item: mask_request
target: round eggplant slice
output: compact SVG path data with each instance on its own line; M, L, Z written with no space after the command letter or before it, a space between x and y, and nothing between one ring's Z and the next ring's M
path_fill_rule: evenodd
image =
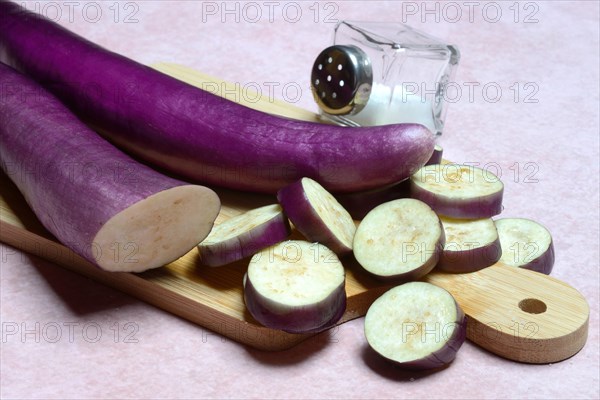
M554 264L555 258L553 242L550 232L542 225L532 220L520 218L505 218L494 221L499 235L502 251L502 255L500 261L508 265L528 269L549 275L551 272Z
M322 244L303 241L286 241L261 251L252 257L244 281L244 298L248 311L258 322L267 327L293 333L301 333L318 332L329 328L340 320L346 308L345 275L343 265L335 254Z
M429 369L438 368L448 364L453 360L466 338L466 316L449 292L432 284L421 282L411 282L392 288L372 303L366 314L364 327L366 339L371 348L381 356L403 368L410 369Z
M411 197L421 200L431 206L438 214L457 219L470 219L489 218L502 212L503 184L500 179L490 172L486 170L472 166L452 164L436 164L425 166L411 176Z
M452 219L440 217L443 226L446 240L443 252L439 262L437 268L444 271L456 273L462 273L473 272L489 266L493 264L499 260L502 252L498 233L495 225L493 219L461 220Z
M287 218L278 204L274 204L255 209L231 218L223 223L214 226L210 233L198 246L201 264L213 267L221 266L250 256L263 249L286 239L292 232Z
M427 204L415 199L399 199L380 205L367 214L358 226L354 239L354 255L359 264L367 271L378 278L386 280L400 280L404 281L417 280L431 271L438 262L442 251L445 239L442 225L437 215Z
M285 212L298 231L304 235L308 240L321 243L329 248L338 255L343 255L352 252L352 243L356 228L353 218L336 199L317 182L309 178L304 178L285 187L279 191L277 197Z

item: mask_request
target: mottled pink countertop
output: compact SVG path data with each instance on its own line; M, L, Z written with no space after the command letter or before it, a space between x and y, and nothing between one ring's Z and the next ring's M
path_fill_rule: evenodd
M477 162L497 166L506 186L504 216L521 216L541 221L553 234L557 256L553 276L571 284L587 298L591 308L589 339L584 349L572 358L552 365L525 365L502 359L467 341L453 364L444 370L429 374L396 371L369 355L363 335L363 319L357 319L284 352L266 353L245 347L121 293L3 245L1 259L1 315L2 323L1 398L403 398L599 398L599 371L599 3L594 1L470 2L435 3L380 1L257 3L182 1L28 2L30 8L38 7L71 29L111 49L145 63L168 61L184 64L230 81L275 88L275 96L315 110L308 88L309 69L316 54L330 43L335 20L403 21L459 46L463 57L455 80L466 89L460 100L449 108L446 130L441 140L447 158L460 162ZM502 89L502 98L493 104L481 89L489 82ZM287 82L303 89L300 94L281 92ZM479 84L470 99L466 88L470 81ZM24 331L9 336L11 326ZM63 335L54 335L58 326Z

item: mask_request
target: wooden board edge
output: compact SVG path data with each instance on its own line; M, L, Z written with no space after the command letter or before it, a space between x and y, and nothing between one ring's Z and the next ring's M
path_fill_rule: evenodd
M530 338L517 336L515 331L501 330L471 318L467 326L467 337L474 343L484 349L504 358L523 363L534 364L545 364L563 361L577 354L586 345L588 334L589 318L576 330L566 335L560 337L545 339Z
M242 320L227 314L166 288L147 277L142 277L132 273L103 271L60 243L40 236L27 230L0 220L0 241L6 244L45 260L59 265L67 269L141 300L145 302L238 342L260 350L277 351L290 348L316 334L292 334L264 327L252 322ZM387 287L381 287L349 297L345 314L335 326L363 316L370 305Z
M450 285L447 275L439 272L426 275L423 280L445 289L452 294L468 316L467 337L470 341L491 352L507 359L524 363L539 364L558 362L572 357L584 347L587 341L589 325L589 305L583 295L576 289L567 283L548 275L522 268L515 267L499 262L475 272L459 274L460 279L453 279ZM490 283L513 289L502 297L496 297L495 308L505 310L493 318L475 310L489 300ZM538 300L547 306L548 311L534 312L521 308L520 302L526 299ZM556 319L549 319L548 313L554 313ZM469 317L469 315L478 315L479 319ZM472 301L475 296L479 301Z
M0 241L28 253L58 265L139 299L152 305L218 333L238 342L248 345L257 349L275 351L289 348L314 335L307 335L289 334L285 332L266 328L249 322L242 321L177 293L168 290L150 280L138 276L132 273L103 271L61 244L34 234L0 220Z

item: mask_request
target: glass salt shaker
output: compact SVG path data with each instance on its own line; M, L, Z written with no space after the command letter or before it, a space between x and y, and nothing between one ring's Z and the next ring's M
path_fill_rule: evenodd
M400 23L364 22L340 21L335 28L333 45L323 50L314 62L311 77L313 95L320 109L321 116L341 125L352 126L369 126L408 122L423 124L436 134L442 134L447 106L444 95L447 83L453 81L460 56L458 48Z

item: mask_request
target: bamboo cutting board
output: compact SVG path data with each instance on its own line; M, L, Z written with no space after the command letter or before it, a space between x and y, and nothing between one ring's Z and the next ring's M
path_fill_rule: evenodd
M193 250L180 259L164 267L138 274L105 272L98 269L59 243L40 224L8 177L3 172L0 178L0 240L12 246L60 265L122 291L241 343L263 350L279 350L288 348L311 336L285 333L260 326L245 310L242 289L242 279L248 259L218 269L199 266L197 250ZM542 274L498 264L475 273L461 274L430 273L424 280L445 288L452 293L469 318L467 335L470 340L500 356L521 362L538 363L556 362L572 356L584 346L587 336L589 308L581 294L567 284ZM315 114L276 100L241 92L241 88L181 66L170 64L157 64L155 68L206 90L219 93L226 89L227 97L250 107L296 119L316 120ZM362 271L355 261L346 258L348 305L341 323L364 315L372 302L389 287L374 280ZM249 209L276 202L275 197L218 189L223 206L216 223L220 223ZM238 94L231 97L236 89Z

